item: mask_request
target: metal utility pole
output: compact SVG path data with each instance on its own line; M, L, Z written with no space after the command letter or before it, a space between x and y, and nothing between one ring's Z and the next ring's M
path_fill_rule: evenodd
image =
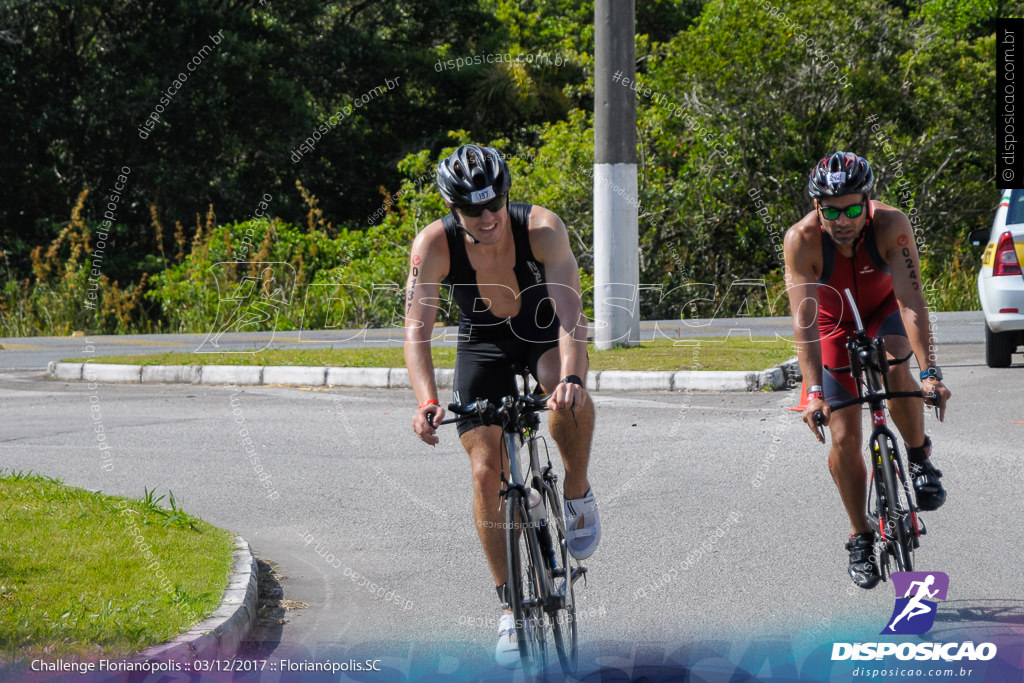
M595 344L600 351L639 341L638 292L639 288L638 193L636 154L635 43L635 0L595 0L595 133L594 184Z

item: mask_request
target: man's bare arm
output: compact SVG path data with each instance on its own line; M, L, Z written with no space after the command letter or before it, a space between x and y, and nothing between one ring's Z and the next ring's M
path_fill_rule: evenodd
M437 401L437 389L431 353L431 339L439 305L440 281L448 272L449 260L444 232L432 225L422 231L414 241L410 256L410 269L405 290L405 332L404 355L411 382L419 408L413 420L413 429L421 439L430 444L437 443L433 425L443 419L444 410L440 406L424 405L428 401Z
M910 222L902 212L893 210L887 213L891 218L887 239L890 244L885 256L890 268L894 293L898 303L911 347L921 369L936 365L935 347L921 280L919 258Z
M887 230L886 240L889 247L885 254L891 272L893 288L910 345L921 370L938 365L935 341L928 314L927 305L924 297L918 253L913 236L912 226L906 216L898 210L892 210L887 214L892 217ZM929 379L923 382L922 390L926 396L936 395L940 421L944 419L946 401L951 397L951 392L941 382Z
M823 373L820 336L817 323L818 315L818 274L813 271L816 257L816 245L805 230L801 230L799 223L787 231L784 240L784 253L786 268L786 286L793 318L794 336L797 348L797 356L804 383L809 387L823 385ZM820 411L824 417L824 423L828 424L830 413L828 406L823 400L808 400L803 418L820 441L816 425L812 423L813 413Z
M806 384L810 386L822 384L823 377L820 336L817 324L818 312L817 275L813 270L814 256L812 251L813 243L794 226L786 234L784 241L784 252L786 268L786 285L793 319L794 337L797 344L797 353L802 375Z
M585 373L587 368L586 352L587 320L583 314L580 278L578 264L571 250L566 229L560 218L551 213L556 225L551 228L545 228L539 236L542 254L536 255L544 263L549 295L553 301L555 312L559 319L561 329L559 338L563 376L571 374L581 375Z
M553 302L560 326L559 347L562 377L574 375L584 379L588 368L586 345L587 331L587 321L583 313L578 264L572 252L564 223L554 213L535 207L535 211L539 210L546 212L538 216L542 221L542 228L531 233L531 243L534 247L535 256L544 264L548 293ZM553 390L552 398L556 408L572 406L576 397L575 385L560 385Z

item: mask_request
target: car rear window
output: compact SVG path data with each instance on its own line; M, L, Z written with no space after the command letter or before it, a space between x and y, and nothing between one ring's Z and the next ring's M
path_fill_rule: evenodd
M1024 223L1024 190L1016 189L1012 191L1008 211L1006 224L1017 224Z

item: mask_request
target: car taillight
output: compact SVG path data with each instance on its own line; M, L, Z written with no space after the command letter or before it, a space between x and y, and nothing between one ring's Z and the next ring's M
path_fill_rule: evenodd
M996 249L995 257L993 267L993 276L1012 275L1021 275L1022 273L1015 251L1014 243L1010 232L1006 231L1001 236Z

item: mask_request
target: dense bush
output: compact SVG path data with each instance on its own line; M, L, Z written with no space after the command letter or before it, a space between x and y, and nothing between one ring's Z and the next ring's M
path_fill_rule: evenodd
M298 3L224 12L144 1L106 10L89 0L73 11L62 5L24 3L11 12L0 46L0 124L15 133L0 165L0 318L4 334L63 334L75 329L102 331L329 328L398 324L407 248L417 231L446 212L431 179L437 160L462 141L492 142L511 156L514 200L543 204L565 219L587 288L592 281L593 4L554 0L469 0L404 3L399 13L386 1ZM813 161L840 147L866 155L876 166L879 198L903 209L915 219L929 304L940 310L977 308L974 280L980 258L964 244L967 231L990 224L996 199L990 125L994 103L994 18L1021 3L853 0L824 12L811 0L748 3L654 0L638 4L637 75L641 313L646 319L787 313L778 247L783 232L809 209L803 185ZM175 59L192 54L188 36L213 34L223 27L224 39L148 140L139 145L126 123L144 119L162 82L153 65L168 43ZM401 75L402 86L360 108L294 164L287 154L324 116L348 105L371 84ZM109 196L96 198L122 163L133 169L95 282L88 254ZM447 60L501 52L516 59L448 69ZM252 216L259 197L272 197L265 221Z

